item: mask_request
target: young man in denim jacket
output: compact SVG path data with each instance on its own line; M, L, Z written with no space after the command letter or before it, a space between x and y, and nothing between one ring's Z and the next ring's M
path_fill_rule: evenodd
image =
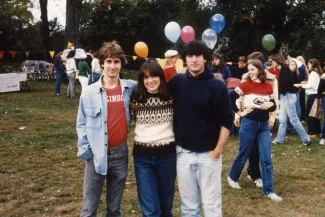
M107 189L106 198L106 216L113 217L121 216L120 209L120 204L126 179L128 164L128 156L127 133L130 122L129 106L130 96L136 85L135 81L119 79L119 74L122 66L127 62L123 51L117 43L114 41L109 43L104 43L99 52L99 60L100 64L103 69L103 76L95 83L86 88L84 96L81 96L80 101L77 120L78 148L78 156L82 159L86 161L84 177L83 198L83 205L80 217L96 216L104 183L106 178Z

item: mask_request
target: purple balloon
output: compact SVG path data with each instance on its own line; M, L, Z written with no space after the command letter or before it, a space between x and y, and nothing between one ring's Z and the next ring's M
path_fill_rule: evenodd
M216 14L212 16L210 20L210 26L213 31L217 34L218 34L224 29L225 25L225 19L223 15L219 14Z

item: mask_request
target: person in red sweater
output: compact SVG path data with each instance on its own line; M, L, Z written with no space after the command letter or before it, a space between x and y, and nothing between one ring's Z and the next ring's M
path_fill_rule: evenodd
M171 78L171 77L177 73L176 68L176 64L178 57L178 52L175 50L168 50L165 54L166 62L163 68L165 76L167 83Z

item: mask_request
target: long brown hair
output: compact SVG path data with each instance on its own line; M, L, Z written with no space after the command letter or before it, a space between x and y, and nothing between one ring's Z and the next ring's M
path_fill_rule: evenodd
M248 64L249 65L251 65L257 68L258 69L258 73L257 78L262 82L260 83L265 83L266 79L266 75L263 64L260 60L255 59L251 59ZM251 80L250 75L249 77L248 75L247 80Z
M167 84L163 70L159 64L154 60L148 60L142 65L140 73L138 75L138 81L137 85L135 89L134 96L135 100L144 104L149 96L147 89L144 84L144 78L147 73L152 77L159 77L160 79L159 95L160 99L166 101L171 99L171 95L170 97L167 87Z
M309 63L311 64L314 71L315 71L320 77L323 73L320 63L317 59L313 58L314 59L309 59L308 62Z

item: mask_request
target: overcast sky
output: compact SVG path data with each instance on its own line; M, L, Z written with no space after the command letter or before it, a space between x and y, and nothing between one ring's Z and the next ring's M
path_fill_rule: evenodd
M48 0L48 20L51 20L57 17L59 22L63 27L65 26L66 14L66 0ZM33 14L34 16L34 20L39 22L41 14L40 9L39 0L32 0L34 7L29 9Z

